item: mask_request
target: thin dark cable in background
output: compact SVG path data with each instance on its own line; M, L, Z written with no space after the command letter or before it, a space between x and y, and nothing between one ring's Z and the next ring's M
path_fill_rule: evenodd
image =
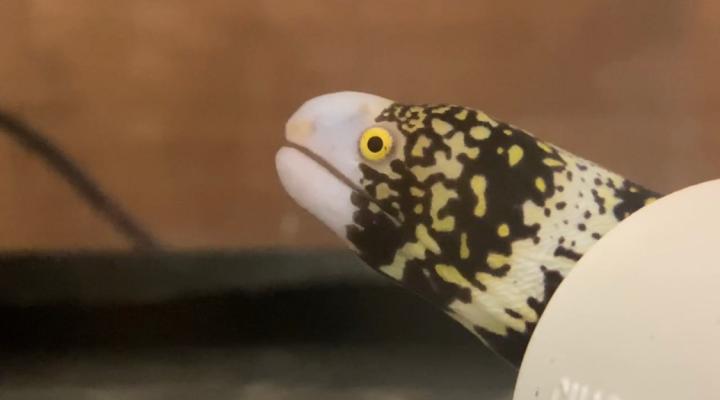
M109 221L113 227L133 243L134 247L139 250L152 250L160 247L159 242L128 213L108 195L62 151L38 131L20 119L0 110L0 130L4 131L22 147L37 155L43 160L66 181L70 184L75 191L95 210Z

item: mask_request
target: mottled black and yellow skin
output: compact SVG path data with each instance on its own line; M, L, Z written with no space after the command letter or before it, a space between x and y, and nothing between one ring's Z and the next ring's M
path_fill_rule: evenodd
M380 162L365 160L358 166L362 172L361 186L354 191L351 200L356 207L353 224L347 226L347 237L361 258L371 267L440 306L498 353L516 365L520 363L530 336L550 297L571 268L592 245L624 218L659 196L591 162L579 158L506 123L497 122L482 112L458 106L403 105L395 103L375 117L376 124L402 136L387 159Z

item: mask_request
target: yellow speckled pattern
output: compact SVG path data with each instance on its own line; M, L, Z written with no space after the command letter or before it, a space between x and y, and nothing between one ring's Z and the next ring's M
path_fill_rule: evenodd
M347 237L368 264L450 312L451 316L510 361L518 365L531 333L552 293L583 253L622 219L659 196L601 167L544 142L509 124L498 122L480 111L453 105L426 106L394 104L377 116L375 122L385 127L404 144L388 159L378 163L368 161L361 163L363 195L352 196L357 209L353 224L347 227Z

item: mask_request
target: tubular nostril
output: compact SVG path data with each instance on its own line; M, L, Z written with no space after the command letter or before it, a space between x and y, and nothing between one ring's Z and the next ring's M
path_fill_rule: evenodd
M294 115L294 116L290 118L286 124L285 131L285 138L289 141L298 144L300 144L307 140L315 129L315 125L314 121L306 118L299 118Z
M293 142L307 140L311 134L317 131L332 127L342 127L354 121L361 121L367 123L366 119L371 120L392 102L381 97L365 93L355 92L337 92L316 97L307 101L291 116L286 125L286 139Z

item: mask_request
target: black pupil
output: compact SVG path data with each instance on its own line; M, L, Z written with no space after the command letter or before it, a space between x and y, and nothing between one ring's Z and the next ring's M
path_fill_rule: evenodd
M373 136L368 140L367 145L368 148L371 152L376 153L382 150L383 146L383 141L380 137L376 136Z

